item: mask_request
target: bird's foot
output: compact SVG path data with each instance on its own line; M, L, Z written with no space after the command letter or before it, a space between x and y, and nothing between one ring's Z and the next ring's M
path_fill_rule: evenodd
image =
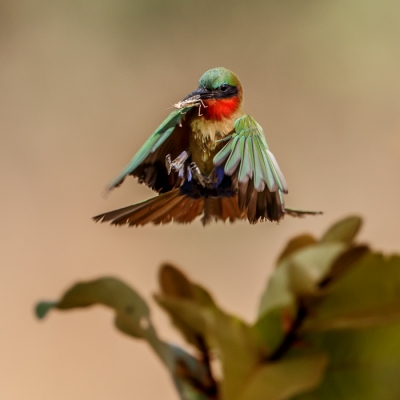
M165 159L165 163L168 173L169 174L170 174L172 170L176 171L181 178L185 177L184 176L184 164L188 158L189 156L189 151L183 151L177 158L172 161L170 156L172 155L168 154Z
M188 171L190 178L189 180L193 179L192 178L202 185L204 187L210 186L212 183L212 179L203 175L195 162L192 162L189 167Z

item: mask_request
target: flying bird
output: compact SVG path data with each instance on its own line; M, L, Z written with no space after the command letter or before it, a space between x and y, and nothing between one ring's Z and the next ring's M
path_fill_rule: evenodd
M252 225L260 221L278 221L286 215L301 216L305 214L319 214L320 212L294 210L285 207L283 195L288 192L286 181L274 156L269 149L261 126L250 116L245 114L242 108L243 98L243 89L238 77L230 70L221 67L208 70L200 78L198 88L189 94L181 101L175 104L175 108L154 132L119 175L108 184L107 191L117 187L123 182L126 176L131 175L157 192L157 196L133 205L93 217L94 221L109 222L115 225L141 226L148 223L163 224L173 221L179 223L189 223L200 216L203 226L214 220L233 221L247 219Z

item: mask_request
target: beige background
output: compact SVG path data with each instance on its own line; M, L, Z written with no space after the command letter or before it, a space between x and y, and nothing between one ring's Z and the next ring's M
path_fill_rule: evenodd
M113 329L111 312L102 308L66 313L53 313L43 322L36 321L31 310L38 299L54 299L75 280L114 274L132 284L150 301L155 322L164 338L181 341L150 297L156 289L156 271L161 261L170 260L185 268L189 275L210 288L221 305L251 321L255 315L257 303L276 256L288 238L308 230L318 235L334 220L356 212L367 220L360 238L387 252L400 249L399 231L400 123L400 23L400 4L397 0L267 1L234 1L62 0L3 0L0 4L0 89L1 259L0 398L9 400L118 399L177 399L169 377L144 343L127 338ZM299 220L288 218L279 224L215 224L205 229L198 223L186 226L147 227L140 229L115 228L92 223L90 216L151 197L152 191L135 183L132 177L106 200L100 196L105 184L121 169L168 112L167 108L196 87L198 79L205 70L220 65L236 71L245 87L245 108L264 128L268 141L288 180L290 193L286 198L289 206L324 210L326 215Z

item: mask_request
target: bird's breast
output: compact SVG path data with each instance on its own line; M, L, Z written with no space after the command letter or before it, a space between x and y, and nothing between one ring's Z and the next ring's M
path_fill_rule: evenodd
M193 119L190 124L191 129L190 144L190 149L192 157L192 161L196 163L203 175L208 176L212 171L214 167L213 162L213 158L224 145L224 143L217 142L232 132L234 122L240 115L235 114L232 118L227 118L221 121L214 121L199 117Z

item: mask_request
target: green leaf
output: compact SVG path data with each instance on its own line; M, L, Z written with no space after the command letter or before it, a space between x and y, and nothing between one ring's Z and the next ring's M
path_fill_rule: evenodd
M332 283L329 288L329 295L325 296L313 309L313 317L307 320L305 329L314 330L338 329L370 326L386 322L400 320L400 256L393 256L388 258L378 253L371 253L361 258L341 279Z
M46 316L50 309L56 307L57 303L55 302L40 302L36 305L35 310L36 315L39 319L43 319Z
M194 344L201 350L212 348L217 351L221 359L224 378L221 387L224 399L235 399L239 389L243 388L252 372L256 367L261 357L267 355L262 350L259 339L255 331L248 325L239 319L229 315L215 307L208 307L202 306L190 300L159 296L155 296L156 301L171 315L174 323L181 331L189 342Z
M248 324L237 318L224 313L218 310L208 310L206 313L207 328L212 342L214 342L221 359L224 379L221 384L222 398L224 399L235 400L244 389L248 381L258 366L261 359L265 356L262 352L256 333Z
M295 237L290 240L287 244L284 249L281 253L278 258L277 263L278 264L284 259L292 255L299 250L309 246L316 243L316 239L312 236L308 234L304 234Z
M209 292L203 287L200 285L192 282L191 284L195 299L196 299L196 303L202 306L216 308L217 306Z
M361 227L362 223L362 219L357 216L350 216L336 223L328 229L328 231L322 236L321 242L325 243L332 242L341 242L350 244L353 240L359 231Z
M187 341L201 350L204 346L204 341L203 337L205 334L206 323L204 319L203 311L199 305L192 301L176 299L158 295L154 295L155 300L170 316L173 324L182 334Z
M156 301L169 313L175 326L177 326L189 342L195 344L200 350L204 350L204 345L216 349L221 358L224 377L222 385L223 398L232 399L238 394L238 388L242 388L245 384L246 380L259 361L261 354L259 342L255 331L248 325L239 319L228 315L218 308L206 290L200 286L192 283L175 267L169 265L163 267L160 272L160 278L163 294L155 296Z
M316 387L321 382L327 363L327 357L323 354L315 354L306 356L284 359L278 362L266 364L258 368L250 378L245 389L237 400L282 400L289 399L293 396Z
M394 400L400 399L400 362L400 348L399 344L400 332L400 324L389 325L365 329L321 332L309 335L305 337L309 346L319 349L328 353L330 361L322 382L313 392L295 397L295 400Z
M363 258L369 251L368 246L364 245L357 245L349 248L340 255L333 263L328 273L320 283L320 287L324 287L340 278L355 265L357 264L359 260Z
M345 245L342 243L332 242L334 243L325 243L309 246L297 252L291 257L285 260L288 264L289 283L289 288L296 296L317 295L319 291L319 284L321 281L329 272L335 259L345 250Z
M295 297L289 287L289 263L284 260L273 273L268 282L266 290L263 292L259 307L258 315L261 316L276 308L283 308L285 307L292 308L295 303Z
M325 276L329 271L334 261L345 249L345 245L341 243L326 243L322 244L310 245L292 253L281 261L269 280L267 287L262 296L258 314L260 317L269 311L278 308L282 308L293 309L297 296L306 295L315 295L319 289L318 284Z
M320 354L289 358L283 358L276 362L267 362L268 353L259 340L257 328L253 328L237 318L228 315L215 310L208 310L206 319L209 333L215 341L215 346L221 358L224 378L221 384L222 398L233 400L284 399L315 387L320 382L326 363L326 357Z
M115 323L119 329L125 333L135 337L144 337L147 331L146 327L150 325L148 307L144 300L132 289L120 280L111 277L107 277L88 282L78 283L68 290L57 303L39 303L36 310L47 311L52 306L61 310L91 306L97 304L102 304L116 310Z
M180 331L187 341L195 346L202 351L204 351L205 341L205 327L206 323L204 320L203 308L217 308L210 294L200 285L190 282L188 278L177 268L170 264L165 264L161 266L159 273L159 281L161 289L161 294L153 296L156 301L170 316L173 324Z
M102 304L115 310L115 325L122 332L136 338L142 338L147 341L169 370L182 400L208 400L212 398L202 393L192 385L195 380L199 386L208 382L208 376L205 366L201 362L178 347L164 342L159 339L151 322L149 309L146 303L138 293L123 282L115 278L108 277L75 284L66 292L58 302L40 302L36 308L36 315L42 319L51 308L66 310L91 306L97 304Z
M235 317L228 315L218 308L209 294L204 288L189 281L187 277L176 268L171 265L164 265L160 271L160 283L163 294L155 296L156 301L169 313L175 326L177 326L187 340L198 347L202 351L212 348L216 349L221 358L224 379L221 385L222 397L228 399L234 399L245 385L247 380L258 364L260 359L266 355L255 330L247 324Z
M283 341L286 335L289 331L296 317L297 308L294 304L292 308L284 307L280 307L270 310L258 319L253 326L254 330L259 336L259 340L266 348L266 352L271 355L279 346Z

